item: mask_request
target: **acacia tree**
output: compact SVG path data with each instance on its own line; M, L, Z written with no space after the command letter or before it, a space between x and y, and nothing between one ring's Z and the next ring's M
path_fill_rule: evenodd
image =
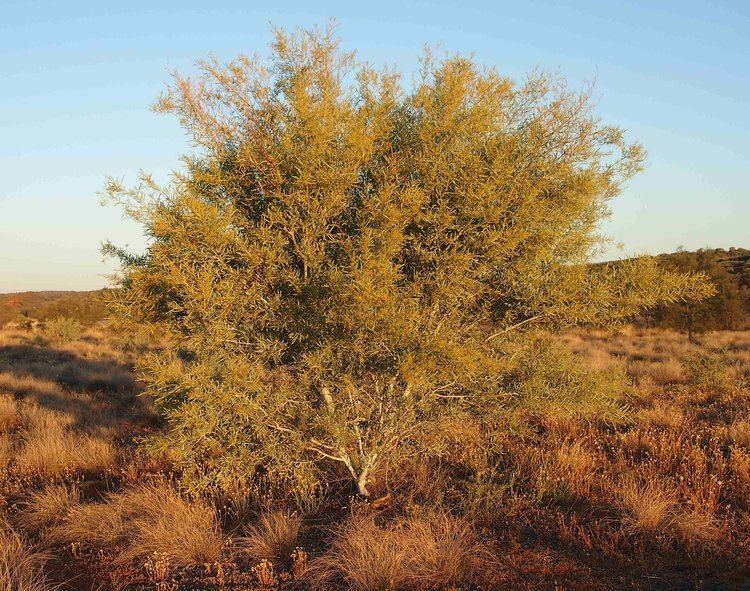
M268 61L243 57L229 63L204 62L196 78L178 76L155 106L159 112L176 114L197 148L169 188L158 187L147 177L133 190L111 180L107 192L144 225L152 241L145 256L125 256L122 284L114 303L115 316L128 326L169 336L167 348L142 363L145 381L169 420L163 442L193 484L223 486L269 472L279 477L311 476L326 461L344 466L364 496L372 472L395 455L428 422L447 413L499 409L511 357L507 343L530 326L616 322L660 302L704 295L708 290L701 278L663 272L647 257L612 266L586 264L602 240L595 229L624 181L641 167L642 147L626 143L620 129L602 125L592 114L587 94L571 93L559 79L537 73L520 85L463 57L423 58L419 77L407 89L396 72L358 64L329 31L310 30L290 35L277 31Z

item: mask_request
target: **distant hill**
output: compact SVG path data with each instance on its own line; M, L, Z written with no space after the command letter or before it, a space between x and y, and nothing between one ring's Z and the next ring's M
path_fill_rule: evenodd
M94 291L47 291L0 294L0 327L8 322L26 317L40 320L44 320L60 316L72 317L77 319L85 325L91 325L105 318L107 313L103 296L106 290Z

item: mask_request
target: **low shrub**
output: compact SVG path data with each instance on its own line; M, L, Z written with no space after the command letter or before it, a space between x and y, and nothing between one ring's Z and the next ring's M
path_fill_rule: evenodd
M77 319L63 316L59 316L46 321L44 331L47 337L56 342L66 342L78 340L81 336L83 332L83 326Z
M534 341L524 353L518 365L519 369L509 389L517 393L516 413L519 418L532 417L554 420L575 417L605 419L613 421L623 420L627 415L619 402L627 388L624 372L616 365L599 371L587 368L581 360L575 357L568 347L549 338L541 338Z
M728 393L737 386L726 358L716 353L700 353L687 358L684 363L690 386L701 392L711 395L720 395Z

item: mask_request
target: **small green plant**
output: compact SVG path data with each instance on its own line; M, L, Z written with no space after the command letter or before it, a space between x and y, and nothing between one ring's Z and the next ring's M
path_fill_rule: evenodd
M531 342L521 356L518 370L508 390L516 392L515 419L559 419L577 416L615 421L625 419L625 412L619 401L628 388L624 373L619 367L596 370L588 369L565 345L548 338L541 338Z
M730 367L725 358L718 354L714 353L701 353L688 358L685 363L686 367L686 372L690 379L690 384L699 391L712 394L724 394L728 392L735 386Z
M58 342L68 342L78 340L83 332L83 325L76 319L62 316L48 320L45 324L45 334L52 340Z

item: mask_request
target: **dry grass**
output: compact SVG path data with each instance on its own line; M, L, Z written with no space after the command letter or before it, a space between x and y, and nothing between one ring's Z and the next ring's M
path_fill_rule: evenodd
M57 427L46 430L33 430L24 435L25 443L15 456L15 465L20 473L36 475L44 477L56 477L68 474L101 473L113 467L116 463L117 455L115 447L107 441Z
M628 374L635 379L636 383L640 384L649 381L659 386L685 382L685 376L683 367L678 359L668 358L663 360L653 361L640 360L634 361L628 364Z
M744 500L745 509L750 509L750 452L737 448L731 449L731 455L729 464L730 468L730 472L734 481L734 487L737 499ZM748 525L750 525L750 512L748 512L747 517L749 521ZM743 503L738 503L741 508Z
M83 432L73 426L76 422L75 411L79 402L75 395L66 396L60 395L51 400L46 400L40 394L27 396L21 403L9 396L0 397L0 434L5 433L0 454L0 464L5 465L14 459L16 469L23 474L32 474L44 477L55 477L65 474L75 474L85 472L102 472L113 466L116 460L116 450L108 440L100 436ZM15 446L11 445L12 440L18 442Z
M648 425L664 428L678 428L684 421L684 416L682 410L676 405L661 401L656 401L651 408L641 409L638 413L639 419Z
M669 532L673 526L676 504L675 495L655 482L649 482L645 484L638 483L635 479L627 479L619 490L619 501L624 514L622 522L625 528L633 533L651 535L663 535Z
M487 544L480 539L469 522L442 512L430 513L385 526L378 526L372 516L363 515L352 517L342 526L336 529L329 552L312 563L308 577L316 588L334 586L355 591L386 591L396 589L420 590L425 589L446 589L468 586L490 580L495 560Z
M671 554L678 548L696 560L717 559L750 546L750 504L747 500L750 489L750 420L750 395L747 379L750 374L750 333L720 333L702 336L699 343L689 343L685 336L667 331L632 329L626 332L580 331L565 337L584 357L591 357L593 366L607 353L624 364L636 387L623 398L638 421L613 430L581 425L575 430L576 445L605 452L595 454L595 470L591 472L586 459L580 461L564 434L552 428L535 442L540 451L530 454L526 445L519 445L516 476L519 488L539 485L539 474L543 474L543 485L559 494L551 499L562 513L565 498L557 489L572 488L586 500L583 506L617 506L621 512L620 527L577 514L570 518L559 516L561 535L576 545L618 554L624 536L647 544L634 546L630 552L659 548L657 553L648 557L652 562L669 558L678 562L684 557Z
M217 562L222 554L223 541L214 510L197 499L189 500L178 494L173 487L165 483L140 485L110 496L105 503L77 505L69 511L66 519L51 530L54 539L70 543L78 543L116 551L116 563L136 565L155 555L166 559L170 565L181 567Z
M66 344L44 345L34 333L12 331L0 333L0 434L12 433L11 446L3 435L0 453L0 465L10 465L19 475L47 478L90 473L101 473L114 467L117 462L117 450L112 441L129 425L127 421L140 415L134 410L137 392L130 368L131 359L97 336L84 335L85 340ZM98 395L101 389L109 390L106 399Z
M247 561L238 561L238 586L293 585L332 589L428 591L453 588L546 588L551 579L572 590L638 588L637 582L615 565L603 575L591 566L603 558L630 559L655 572L703 570L742 578L750 569L750 438L750 332L704 335L696 345L678 333L632 329L618 332L578 331L563 337L590 368L626 370L631 380L613 391L629 414L622 423L577 416L554 416L519 432L495 431L460 419L449 426L453 439L438 458L411 457L402 468L379 475L376 490L391 493L389 505L377 515L359 510L322 540L313 526L300 536L302 522L297 515L275 508L260 490L242 490L232 505L226 536L221 531L212 502L181 495L159 475L171 470L169 463L133 453L121 442L153 430L147 407L137 397L129 366L136 348L124 353L107 334L90 331L74 342L45 344L29 333L0 334L0 509L10 505L14 521L35 545L40 542L57 557L72 560L64 548L77 547L69 575L108 567L93 577L106 588L108 577L142 578L145 564L157 564L188 578L200 572L202 586L220 566L202 566L240 555L264 567L253 571ZM333 495L317 508L324 529L346 499ZM243 515L250 527L224 551L224 542ZM718 574L714 588L732 588ZM254 521L260 506L271 508ZM531 534L534 550L521 537ZM492 542L503 539L502 553Z
M109 339L88 331L81 340L67 343L47 342L30 333L22 332L0 332L0 390L20 395L39 393L58 394L62 389L91 392L105 390L122 393L137 389L131 368L134 358L133 353L128 353Z
M52 588L48 583L42 569L46 557L28 549L19 535L12 530L8 524L0 519L0 591L46 591Z
M18 521L25 530L37 532L58 524L65 520L69 512L81 503L81 492L75 484L60 484L56 485L49 485L41 490L31 493L25 504L24 511L19 514Z
M302 526L302 520L300 516L285 510L278 510L264 513L260 516L257 523L247 528L244 536L236 540L235 544L238 549L255 561L267 560L277 565L287 565L291 563L292 554L297 546Z
M17 404L14 398L9 395L0 393L0 433L7 433L17 428L19 419Z

